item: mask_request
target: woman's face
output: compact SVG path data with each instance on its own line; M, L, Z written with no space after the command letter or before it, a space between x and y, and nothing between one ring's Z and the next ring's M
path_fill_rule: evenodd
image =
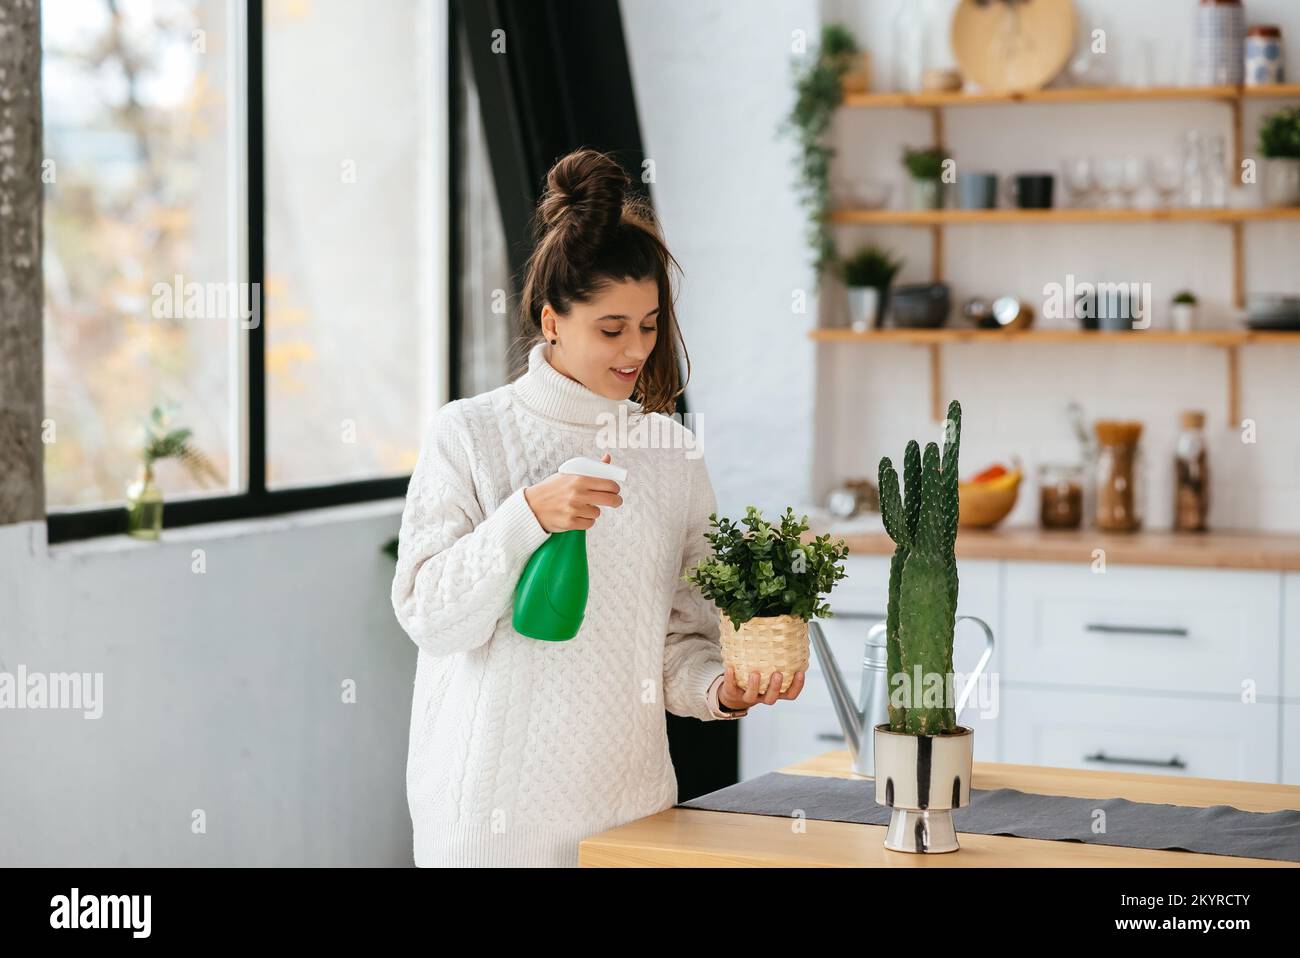
M630 397L643 368L655 345L658 330L659 294L657 282L650 278L640 281L624 281L610 284L588 303L574 303L568 316L559 316L548 303L542 309L541 324L547 340L558 340L550 349L551 364L558 371L580 382L594 392L607 398L622 400Z

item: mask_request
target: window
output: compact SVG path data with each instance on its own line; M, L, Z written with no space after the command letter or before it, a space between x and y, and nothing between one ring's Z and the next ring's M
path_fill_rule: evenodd
M155 475L167 499L166 525L248 516L403 494L428 415L447 399L449 208L447 0L399 0L372 5L346 0L47 0L43 5L43 84L47 165L45 214L47 497L51 541L123 530L125 487L138 469L137 427L155 405L166 403L222 477L201 483L173 462L160 463Z
M239 277L227 212L244 201L232 179L239 157L228 105L237 94L229 49L231 25L225 17L203 17L200 4L180 2L108 4L100 0L56 0L42 9L45 210L44 231L47 503L55 508L97 506L121 501L138 462L133 428L155 401L172 400L225 481L215 492L233 493L239 485L233 371L238 344L234 324L195 315L185 318L184 302L161 302L157 293L200 277L223 286ZM198 483L173 462L159 464L158 481L174 495L197 491Z

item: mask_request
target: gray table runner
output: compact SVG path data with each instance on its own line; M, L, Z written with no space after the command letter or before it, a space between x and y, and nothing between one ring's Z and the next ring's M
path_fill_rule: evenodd
M1121 798L1100 799L1042 795L1007 788L970 790L971 804L952 812L957 832L1067 841L1300 862L1300 810L1252 812L1221 804L1204 808L1136 802ZM874 802L874 781L772 772L682 803L677 807L787 817L799 810L807 819L887 825L891 809ZM1104 833L1093 833L1098 809L1104 810Z

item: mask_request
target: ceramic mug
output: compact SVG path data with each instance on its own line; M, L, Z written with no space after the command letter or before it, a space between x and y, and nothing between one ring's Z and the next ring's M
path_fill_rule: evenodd
M1053 206L1053 195L1054 175L1046 173L1015 174L1007 178L1004 187L1009 204L1021 209L1047 209Z
M981 172L959 174L959 201L961 209L991 209L997 205L997 177L994 173Z

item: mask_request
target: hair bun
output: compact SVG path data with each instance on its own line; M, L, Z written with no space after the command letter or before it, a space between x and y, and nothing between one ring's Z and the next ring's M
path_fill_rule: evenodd
M538 215L545 230L559 232L572 258L576 260L588 259L602 245L614 236L621 221L629 183L628 175L622 166L609 155L588 147L568 154L555 163L548 174L546 189L538 207Z

